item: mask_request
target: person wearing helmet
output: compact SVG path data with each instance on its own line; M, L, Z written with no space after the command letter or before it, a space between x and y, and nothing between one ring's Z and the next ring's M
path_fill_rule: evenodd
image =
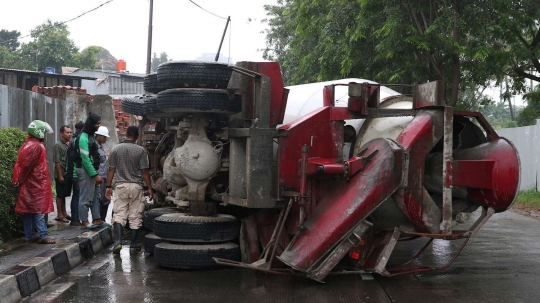
M98 185L97 192L99 195L96 194L94 203L99 203L100 207L100 214L101 220L105 221L110 201L105 195L106 190L105 186L107 179L108 166L106 154L104 147L103 147L106 141L109 137L109 133L108 128L104 126L100 126L98 130L95 134L96 140L99 146L98 151L100 156L98 174L102 178L103 182L102 184Z
M46 149L42 143L47 133L54 133L49 124L40 120L35 120L30 123L27 130L28 136L26 140L19 150L12 177L12 184L19 188L19 194L15 209L16 212L23 215L23 226L26 242L36 242L42 244L55 244L54 240L48 237L48 230L45 222L44 215L54 211L51 183L49 176L49 172L46 157ZM37 231L37 236L34 232L34 226Z

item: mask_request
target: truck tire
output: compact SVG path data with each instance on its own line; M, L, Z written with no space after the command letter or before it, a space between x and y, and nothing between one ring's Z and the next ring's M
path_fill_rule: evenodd
M212 258L220 258L238 261L240 260L240 250L238 245L230 242L218 244L179 244L163 242L156 245L154 249L154 258L159 265L170 268L191 269L198 269L218 266Z
M160 243L165 241L159 237L157 237L154 233L150 233L145 236L144 247L145 248L145 252L150 254L153 255L155 245L159 244Z
M143 213L143 227L150 230L154 230L154 219L158 217L165 214L178 213L181 211L178 208L174 207L165 207L161 208L155 208L150 210Z
M235 95L231 100L227 92L228 91L213 89L169 89L159 93L157 97L157 105L158 109L164 112L176 111L177 112L192 112L215 113L222 113L229 114L236 113L241 111L241 95Z
M143 106L145 97L142 97L137 96L133 98L122 98L121 101L121 109L125 112L135 115L140 116L144 115L144 110Z
M163 63L158 67L157 76L158 82L173 88L204 88L223 89L227 88L228 83L231 77L232 69L226 64L211 62L183 61L173 61L171 62Z
M238 238L239 234L240 224L236 218L230 215L220 214L211 217L199 216L192 216L188 214L180 213L161 215L154 220L154 230L156 235L168 241L179 242L197 243L218 242L223 242L232 240Z
M157 98L155 97L150 97L145 100L144 101L143 107L143 111L145 115L157 113L161 112L157 107Z
M169 88L171 88L158 81L157 74L158 73L152 73L144 77L144 79L143 86L145 91L155 94L157 94L162 91Z

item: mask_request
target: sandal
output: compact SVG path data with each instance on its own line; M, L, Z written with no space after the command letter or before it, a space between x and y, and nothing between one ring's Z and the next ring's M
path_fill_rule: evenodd
M37 243L40 244L54 244L57 242L51 238L47 237L44 237L44 238L38 241Z
M71 221L71 216L67 215L68 216L64 216L67 220Z
M29 243L33 243L38 241L38 235L33 236L35 237L29 238L24 237L26 238L24 238L24 242Z
M61 222L67 223L71 222L66 218L64 217L60 218L55 218L54 220Z
M85 229L90 230L98 227L98 226L91 223L87 224L89 225L83 226L82 225L81 229Z

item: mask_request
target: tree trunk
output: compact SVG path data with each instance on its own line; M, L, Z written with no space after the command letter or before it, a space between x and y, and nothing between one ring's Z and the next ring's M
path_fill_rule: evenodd
M453 73L452 80L451 97L449 106L456 106L458 99L459 88L460 80L460 61L458 53L454 53L452 57ZM453 41L458 44L460 39L459 27L457 21L455 21L453 31ZM454 7L457 17L460 18L460 0L454 0Z
M516 120L515 119L513 107L511 101L511 99L508 86L508 76L506 76L505 79L505 85L506 91L505 98L509 99L508 100L509 107L511 118L512 121Z

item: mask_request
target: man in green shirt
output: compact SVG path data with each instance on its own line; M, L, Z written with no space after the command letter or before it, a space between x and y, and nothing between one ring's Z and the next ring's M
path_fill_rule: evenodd
M97 142L93 136L101 124L101 116L94 113L89 113L84 126L83 131L76 141L80 157L76 162L74 176L76 176L79 189L79 216L84 229L91 229L100 226L110 226L110 224L106 223L101 219L100 212L99 203L94 203L96 191L96 186L103 182L98 173L100 158ZM90 208L93 220L90 224L88 217L88 212Z
M60 141L55 144L53 148L54 175L56 188L57 217L54 220L69 223L71 217L67 214L65 202L65 198L71 196L72 182L72 176L66 170L66 160L68 145L73 133L71 129L67 124L60 127Z

